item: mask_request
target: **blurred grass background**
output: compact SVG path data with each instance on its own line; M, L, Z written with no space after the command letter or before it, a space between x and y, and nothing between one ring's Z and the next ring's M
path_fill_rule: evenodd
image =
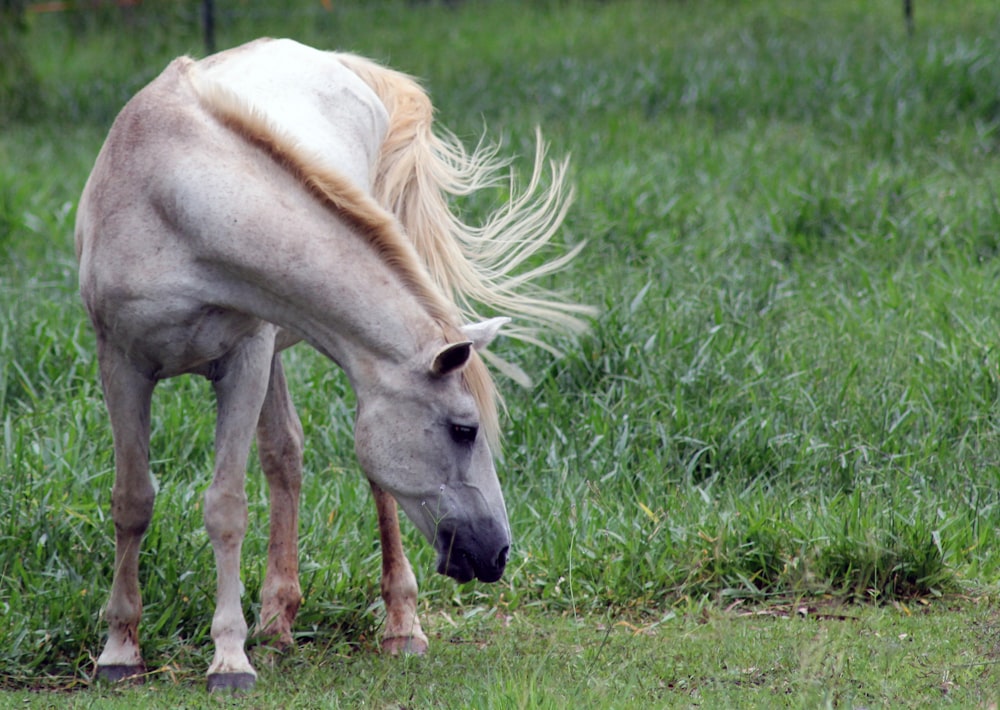
M899 2L600 2L294 3L233 2L216 2L220 49L266 34L366 54L423 78L442 120L471 144L483 133L501 142L523 175L538 123L556 156L571 154L578 197L562 235L567 245L588 241L581 258L552 284L602 309L589 335L555 342L568 353L561 360L518 346L498 346L536 378L530 391L502 381L510 412L501 471L517 543L502 584L458 586L433 574L433 551L406 525L407 544L427 609L479 607L551 614L623 613L658 618L669 609L804 598L884 602L994 593L1000 559L994 539L1000 517L996 259L1000 236L998 133L1000 126L1000 13L993 2L916 3L916 33L907 34ZM5 68L0 123L0 581L0 672L8 685L37 683L39 674L85 678L104 636L100 612L110 585L114 532L107 512L112 476L110 435L97 382L92 338L76 293L72 230L75 203L107 129L120 107L175 55L203 53L199 4L157 0L130 7L80 5L58 13L22 12L4 27ZM301 639L335 648L373 645L380 622L376 519L351 451L352 397L342 376L318 355L300 346L285 358L308 439L301 531L304 603L297 626ZM215 574L199 505L211 466L211 392L200 380L180 379L159 386L154 404L153 468L161 489L143 555L144 653L192 668L207 666ZM251 530L244 551L247 614L256 613L266 545L266 494L254 461L250 476ZM472 215L485 215L498 196L490 193L456 205Z

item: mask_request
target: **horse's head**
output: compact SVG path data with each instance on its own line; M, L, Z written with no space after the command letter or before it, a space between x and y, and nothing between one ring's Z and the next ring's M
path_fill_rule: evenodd
M510 544L510 531L503 497L486 436L480 430L481 414L476 401L463 382L463 370L468 366L473 350L487 346L507 319L499 318L462 328L466 341L446 345L424 355L404 371L377 377L378 385L359 394L355 441L358 458L369 480L393 495L407 515L438 552L437 571L464 583L474 578L487 582L497 581L504 571Z

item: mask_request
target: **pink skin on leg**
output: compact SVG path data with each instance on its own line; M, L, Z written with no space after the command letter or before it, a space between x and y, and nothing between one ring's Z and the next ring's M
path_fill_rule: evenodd
M292 645L291 627L302 600L298 574L298 511L302 472L303 434L301 424L290 398L279 354L273 357L269 387L257 427L258 452L270 491L270 528L266 576L262 591L262 609L255 635L280 648Z
M416 611L417 585L411 566L402 548L396 501L386 492L375 484L371 483L377 510L382 550L382 570L381 589L386 611L386 619L382 642L383 650L394 655L401 653L423 654L427 651L428 641L422 630Z

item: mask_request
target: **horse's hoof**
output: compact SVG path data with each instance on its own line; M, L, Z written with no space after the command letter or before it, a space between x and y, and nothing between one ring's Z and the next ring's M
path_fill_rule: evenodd
M428 643L426 639L412 636L400 636L384 639L382 642L382 651L392 655L424 655L428 648Z
M145 672L145 668L141 665L101 665L97 666L96 677L98 681L113 683L117 683L126 680L130 680L137 683L143 682L143 676Z
M232 672L230 673L219 673L209 674L207 680L208 692L231 691L235 693L252 690L254 688L256 680L256 675L252 673L238 672Z

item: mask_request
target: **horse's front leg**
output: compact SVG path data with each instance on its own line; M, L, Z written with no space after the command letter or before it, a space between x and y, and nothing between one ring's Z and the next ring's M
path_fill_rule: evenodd
M106 616L109 626L109 635L105 646L97 661L97 677L106 680L115 681L142 674L145 670L140 651L138 629L142 608L138 577L139 555L141 540L151 520L155 493L149 470L150 402L155 383L134 369L122 353L98 339L98 350L101 378L114 441L115 480L112 492L112 517L114 522L116 545L114 575Z
M386 612L386 619L382 642L382 649L392 654L406 653L423 654L427 651L428 641L422 630L416 611L417 583L410 564L402 548L396 500L373 482L371 485L377 510L382 552L382 567L381 590Z
M205 525L214 551L217 569L217 600L211 630L216 652L208 671L208 690L230 689L241 690L253 687L257 676L244 650L248 628L241 605L240 557L247 526L248 509L245 488L245 471L254 431L265 397L274 343L273 331L267 328L243 343L238 351L219 363L213 383L217 398L216 457L213 481L205 494L204 511Z
M270 496L270 520L267 570L262 592L262 608L256 635L268 639L280 647L292 645L291 627L301 602L301 591L298 575L298 511L302 472L303 431L289 394L279 354L274 353L268 389L257 427L258 453L268 484Z

